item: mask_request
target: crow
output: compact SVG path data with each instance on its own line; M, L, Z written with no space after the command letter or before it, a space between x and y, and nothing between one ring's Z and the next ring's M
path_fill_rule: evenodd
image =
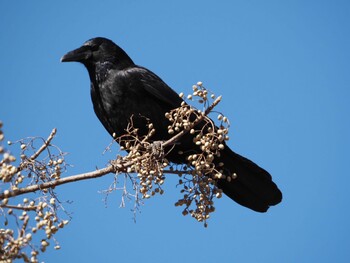
M146 135L148 131L148 123L152 123L155 130L152 141L168 140L171 136L168 131L169 121L165 116L166 113L180 106L184 100L158 76L146 68L136 65L123 49L110 40L102 37L97 37L87 41L80 47L67 53L61 58L61 62L80 62L86 67L91 81L91 94L94 110L98 118L110 135L123 136L125 133L132 116L133 126L138 129L138 135ZM241 205L258 212L266 212L268 208L281 202L282 194L267 171L248 159L232 151L226 144L215 164L224 163L224 172L228 175L237 174L236 179L229 181L225 179L218 179L217 186L229 197ZM178 141L174 149L167 155L167 159L171 162L179 164L187 163L186 155L178 152L193 153L199 150L193 142L194 135L188 133Z

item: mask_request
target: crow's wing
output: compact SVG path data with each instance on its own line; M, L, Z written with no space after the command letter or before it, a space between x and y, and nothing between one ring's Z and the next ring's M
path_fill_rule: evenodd
M139 83L138 88L143 89L150 95L156 98L156 100L166 105L168 109L173 109L179 107L182 101L183 101L175 91L171 88L159 77L155 74L149 70L145 68L137 66L135 66L125 70L125 74L127 75L129 79L133 79Z

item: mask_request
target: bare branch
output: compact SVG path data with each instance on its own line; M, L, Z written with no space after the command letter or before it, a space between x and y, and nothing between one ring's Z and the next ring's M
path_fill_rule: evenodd
M74 175L56 180L47 182L41 184L33 185L23 188L18 189L11 191L5 192L0 194L0 200L11 197L22 195L27 193L45 189L50 188L56 187L56 186L68 183L73 182L95 178L97 178L107 174L113 172L115 168L111 165L107 167L102 169L91 172L75 175Z
M55 127L51 132L49 136L45 142L43 144L30 158L31 160L35 160L50 144L50 143L54 137L57 131L57 130Z
M21 206L9 205L1 204L0 207L1 208L16 209L26 211L35 211L37 208L37 206L31 206L33 207L25 206L26 207Z

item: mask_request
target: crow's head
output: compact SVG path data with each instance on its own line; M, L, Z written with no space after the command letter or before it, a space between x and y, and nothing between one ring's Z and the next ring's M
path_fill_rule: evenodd
M113 63L116 67L121 68L126 66L133 65L131 58L118 46L110 40L102 37L97 37L87 41L79 48L69 52L61 58L61 62L79 62L83 64L88 68L92 67L100 63L109 62Z

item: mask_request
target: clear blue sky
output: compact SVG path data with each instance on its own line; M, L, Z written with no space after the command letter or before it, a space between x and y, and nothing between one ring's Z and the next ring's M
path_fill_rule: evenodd
M61 199L74 201L67 208L73 215L73 221L57 237L62 247L60 251L49 250L41 259L47 262L228 262L349 262L350 256L349 172L350 52L350 1L182 1L84 1L0 1L1 74L0 113L7 139L14 140L28 136L47 136L53 127L59 128L55 143L69 153L66 160L74 165L67 175L91 170L105 166L111 156L101 154L111 139L95 116L91 105L88 74L81 64L60 64L60 57L92 37L101 36L110 38L126 50L136 63L151 69L177 91L190 92L191 86L200 80L218 95L224 95L219 109L228 115L232 124L230 146L238 152L252 159L271 172L284 194L284 202L264 214L258 214L237 205L226 197L219 200L207 229L192 219L181 215L181 210L173 205L180 195L175 187L176 180L168 176L164 195L147 201L134 224L130 207L119 209L120 193L112 194L106 208L98 191L108 188L113 176L64 186L57 189Z

